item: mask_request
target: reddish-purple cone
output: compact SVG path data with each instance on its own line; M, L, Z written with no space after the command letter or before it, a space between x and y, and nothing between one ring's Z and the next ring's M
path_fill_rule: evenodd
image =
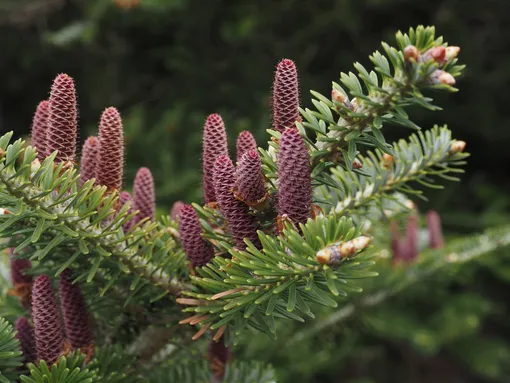
M176 201L173 205L170 213L172 220L176 220L179 219L181 212L182 209L185 204L181 201Z
M311 176L309 160L309 154L304 141L297 130L293 129L286 129L281 136L279 143L279 151L277 160L278 170L278 212L281 217L285 215L296 225L302 223L304 224L311 215L312 199L312 193Z
M224 344L224 337L222 336L217 342L213 340L210 341L208 349L208 358L210 363L211 369L216 378L220 380L223 378L225 371L226 365L231 361L232 357L232 353L230 348Z
M295 122L299 119L299 86L297 70L293 61L288 59L284 59L278 63L275 74L273 86L273 97L272 101L273 113L273 129L283 132L287 128L295 126Z
M45 159L46 155L46 137L48 130L49 106L49 102L46 100L42 100L38 105L35 113L33 118L31 130L31 142L32 146L36 148L37 152L37 157L41 162Z
M48 126L46 138L46 147L45 154L49 155L56 150L58 151L55 160L60 162L67 161L75 161L76 152L77 130L77 119L78 115L75 86L72 78L66 74L59 74L55 79L52 86L49 99L49 111Z
M145 167L141 167L135 176L133 197L134 209L139 211L137 217L137 221L148 217L151 221L155 219L155 208L156 210L155 199L154 182L153 177L149 169Z
M110 190L121 190L123 178L124 156L124 145L122 121L119 113L115 107L108 107L102 114L99 127L99 147L96 171L96 178L98 183L105 186Z
M31 284L33 279L31 275L24 274L26 273L24 272L32 267L30 260L26 259L13 259L11 256L10 263L10 267L11 281L13 286L16 287L16 285L25 284Z
M257 145L255 140L252 134L248 131L242 131L239 135L236 142L236 157L238 164L241 160L242 156L247 152L251 150L257 151Z
M408 217L406 232L404 241L401 246L403 254L403 259L407 261L407 262L411 262L418 257L418 217L413 214Z
M59 285L59 291L61 306L64 322L66 335L73 349L85 347L92 343L92 335L89 322L89 318L84 299L79 286L72 283L71 275L69 270L65 270L60 276Z
M206 265L214 256L214 250L211 245L202 238L202 228L197 214L193 207L185 204L181 209L180 214L180 224L179 229L182 245L193 268Z
M99 139L94 136L90 136L85 142L82 149L82 153L80 163L80 185L82 185L87 181L93 178L96 178L96 171L98 159L99 145Z
M212 114L208 116L204 126L203 137L203 182L204 198L206 203L215 202L216 200L213 177L214 165L217 157L221 155L228 155L227 139L224 122L219 114Z
M244 154L238 165L236 172L235 193L236 197L242 201L250 205L256 203L264 198L266 194L266 190L263 173L262 172L261 160L258 152L254 150L250 150Z
M439 214L435 211L429 211L427 214L427 223L429 234L429 247L434 249L438 249L443 248L444 244L443 236L442 231L441 220Z
M235 197L233 191L235 184L235 168L232 162L228 156L222 155L217 158L214 169L214 184L217 201L224 217L227 223L228 229L234 240L236 248L245 249L246 245L244 239L249 239L256 247L260 247L260 244L257 233L258 225L254 216L250 215L248 206Z
M17 319L15 326L17 332L15 337L19 340L25 363L34 362L36 359L36 348L35 344L34 331L31 325L26 317L21 317Z
M32 292L32 314L34 325L36 347L38 360L43 360L50 364L55 363L63 351L64 345L64 341L59 310L51 281L49 277L45 275L41 275L34 281Z

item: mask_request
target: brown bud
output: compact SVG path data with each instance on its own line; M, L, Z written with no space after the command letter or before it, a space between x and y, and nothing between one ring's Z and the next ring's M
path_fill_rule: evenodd
M409 45L405 47L404 51L404 55L405 61L409 61L407 62L413 61L417 61L418 57L419 57L419 53L418 49L414 46L413 45Z
M460 51L460 47L456 46L448 46L450 47L446 47L445 58L446 61L453 59L457 57Z
M349 102L349 100L347 96L342 92L335 89L333 89L331 93L331 97L333 101L339 103L344 104L348 104Z
M391 169L394 163L394 157L386 153L384 153L382 157L382 166L386 169L388 170Z
M464 141L456 140L451 143L449 152L451 155L464 151L466 144L466 142Z
M434 85L439 84L443 84L453 86L456 82L454 77L449 73L445 71L441 70L436 70L430 75L429 79L429 83Z
M352 164L352 168L355 169L360 169L364 166L363 165L359 159L354 159L353 163Z

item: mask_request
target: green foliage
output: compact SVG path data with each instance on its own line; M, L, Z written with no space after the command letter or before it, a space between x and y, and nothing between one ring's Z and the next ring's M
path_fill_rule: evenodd
M176 382L189 383L209 383L214 379L211 375L210 369L205 362L190 362L186 363L172 365L152 374L149 378L149 382L154 383ZM277 383L275 372L271 367L256 362L246 363L235 362L227 367L222 383L234 383L238 382L255 383Z
M13 327L4 318L0 317L0 383L10 383L14 377L14 370L18 367L22 365L22 353L20 349L19 341L14 336Z
M85 356L79 353L77 353L69 356L60 358L54 366L48 366L45 361L41 361L37 364L28 364L30 376L21 375L21 382L26 383L91 383L95 381L95 373L87 368L84 368Z

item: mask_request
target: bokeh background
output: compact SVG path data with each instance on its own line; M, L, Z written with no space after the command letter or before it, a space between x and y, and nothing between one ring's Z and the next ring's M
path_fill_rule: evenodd
M461 183L449 184L445 190L430 192L430 203L420 203L421 210L438 209L449 237L473 233L509 221L510 201L510 1L506 0L243 0L0 0L0 132L15 131L19 136L28 134L35 105L47 96L53 77L64 71L76 80L80 109L81 141L95 132L102 109L112 105L118 107L123 117L127 147L126 182L129 186L138 167L149 166L156 179L158 209L167 212L174 200L195 201L200 199L200 147L202 125L207 113L219 112L224 117L232 146L239 131L249 128L262 146L267 139L265 131L270 125L270 91L274 66L282 58L294 59L299 69L303 106L310 106L310 88L329 95L332 80L338 81L340 71L350 71L354 61L369 65L368 55L380 47L380 41L392 41L395 31L420 24L434 25L450 44L461 46L460 60L468 66L458 85L458 94L431 94L445 110L433 113L415 109L409 113L422 128L447 123L458 139L465 140L472 155ZM270 354L284 381L357 382L442 382L447 382L509 381L510 372L503 362L510 356L507 294L510 278L509 262L501 255L498 262L484 262L459 271L458 275L431 280L427 290L423 286L394 303L397 308L411 311L419 322L431 312L449 316L452 329L461 316L475 315L474 331L460 330L451 340L437 332L435 347L424 347L412 340L420 323L411 323L409 333L396 338L393 327L404 325L388 313L382 313L396 324L385 329L354 319L350 326L334 329L297 350ZM244 352L252 358L270 358L262 351L268 347L283 347L284 339L275 344L263 343ZM359 325L368 330L361 354L356 354ZM384 129L391 140L410 133L396 126ZM451 372L430 377L426 372L443 370ZM476 343L474 339L487 339L493 343ZM450 307L464 307L468 312L456 311Z

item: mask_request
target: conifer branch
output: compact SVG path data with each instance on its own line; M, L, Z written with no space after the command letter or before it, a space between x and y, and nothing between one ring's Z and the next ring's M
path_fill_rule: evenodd
M134 215L128 213L129 206L123 206L116 215L115 205L119 197L114 193L107 195L105 187L93 187L94 180L87 181L82 187L78 189L76 169L64 169L64 163L53 164L55 153L45 159L39 168L34 168L32 164L36 156L35 150L30 146L24 149L24 142L20 140L8 145L12 132L0 137L0 148L5 154L0 160L0 205L12 213L0 216L0 230L2 235L19 234L10 238L9 247L15 247L17 253L26 248L28 252L23 255L40 260L58 246L66 245L74 250L74 255L71 259L76 262L82 261L88 265L81 273L82 277L90 281L100 267L112 277L124 275L129 272L170 294L178 294L184 286L176 277L183 268L183 254L172 236L168 233L168 229L156 223L148 223L140 230L143 222L124 235L121 227ZM51 259L55 264L55 270L60 272L70 264L68 253L58 261L55 252ZM46 243L45 247L34 250L33 243L40 245ZM18 167L15 162L21 158L22 162ZM53 233L51 241L47 236L49 232ZM108 225L103 224L108 218ZM22 232L18 233L22 226Z
M309 338L331 326L338 324L363 310L380 304L409 287L428 278L433 274L449 267L461 265L488 254L498 249L510 246L510 226L505 226L490 229L481 234L465 239L458 239L452 242L445 248L440 250L432 249L423 254L417 262L397 272L393 268L380 276L380 280L372 288L373 292L356 301L344 306L340 309L331 313L324 318L319 320L312 326L294 335L287 344L292 346Z

